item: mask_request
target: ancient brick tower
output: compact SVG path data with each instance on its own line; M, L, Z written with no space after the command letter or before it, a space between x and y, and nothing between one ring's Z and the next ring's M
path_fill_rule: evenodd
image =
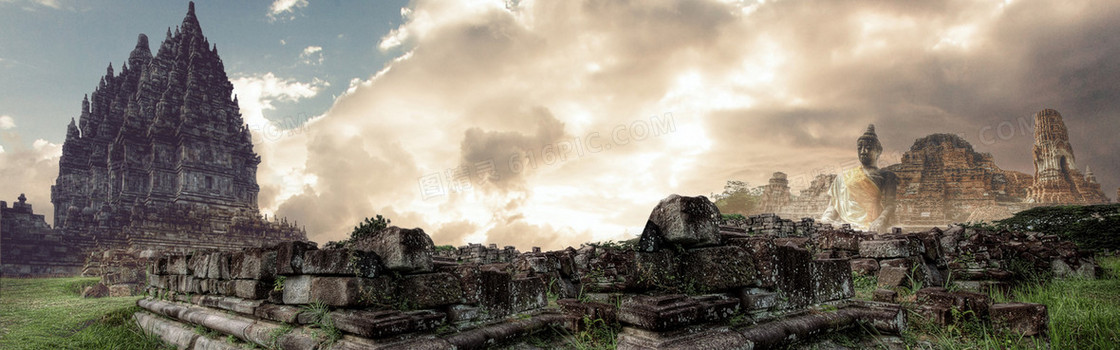
M55 209L55 227L66 227L84 220L72 220L74 215L101 216L92 220L128 221L113 217L117 212L130 213L135 205L159 207L171 204L200 204L209 208L257 210L256 170L261 158L253 152L250 133L240 116L238 104L216 48L211 46L202 33L192 2L183 23L173 32L169 29L154 58L149 49L147 37L142 33L127 62L115 76L112 64L90 98L83 101L81 114L77 123L72 120L68 128L56 184L52 188L52 199Z
M767 185L763 186L762 197L760 201L760 212L765 213L781 213L790 204L791 198L790 188L788 184L787 174L780 172L775 172L769 180Z
M1052 109L1044 109L1035 115L1035 143L1033 149L1035 170L1034 183L1028 190L1027 202L1046 204L1090 204L1107 203L1108 200L1100 189L1100 185L1095 183L1095 179L1089 179L1078 170L1073 150L1070 143L1067 129L1059 112Z

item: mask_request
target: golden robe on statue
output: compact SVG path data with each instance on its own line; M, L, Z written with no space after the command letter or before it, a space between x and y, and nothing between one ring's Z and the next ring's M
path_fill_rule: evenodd
M841 175L836 177L829 191L831 198L828 206L834 208L840 220L850 224L856 229L867 230L873 221L877 219L882 212L882 194L879 187L869 178L860 166L844 171Z

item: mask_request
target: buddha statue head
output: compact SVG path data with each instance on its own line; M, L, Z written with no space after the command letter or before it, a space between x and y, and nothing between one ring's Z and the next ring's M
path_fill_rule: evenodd
M876 135L873 123L869 125L865 132L857 141L857 151L860 162L864 167L877 168L877 162L882 152L882 146Z

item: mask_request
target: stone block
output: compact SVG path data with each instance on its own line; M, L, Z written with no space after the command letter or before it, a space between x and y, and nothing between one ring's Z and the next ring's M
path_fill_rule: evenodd
M743 288L738 292L741 308L744 310L749 312L754 311L762 311L769 310L776 306L778 302L778 294L759 288Z
M899 267L881 266L878 275L878 285L881 287L909 287L910 283L908 275L911 271L907 268Z
M270 290L273 289L273 284L265 281L257 280L234 280L233 283L233 294L240 298L256 300L261 299L266 299ZM223 288L219 287L218 290L219 294L227 294L225 293L220 293Z
M819 241L819 248L827 250L832 249L855 251L859 250L860 237L853 232L834 230L827 231L821 231L818 241Z
M188 263L193 274L192 275L196 278L207 278L208 275L210 251L195 251L191 256Z
M821 303L850 298L854 296L854 289L852 279L852 275L848 261L843 259L828 259L824 260L814 260L811 264L812 290L813 288L815 303Z
M371 291L374 285L373 280L369 278L357 277L311 277L310 302L322 302L328 305L342 307L363 305L373 302L364 300L364 296L363 291Z
M184 255L175 255L168 257L168 262L167 273L174 275L187 275L193 273L189 268L189 257Z
M897 303L898 292L888 289L878 289L873 292L873 300L877 302Z
M353 249L374 252L382 259L382 263L390 270L402 273L420 273L433 271L434 267L433 261L434 245L431 239L423 230L418 228L410 229L404 229L393 226L361 239L353 243Z
M735 314L739 309L740 301L738 298L734 298L721 294L710 294L701 296L691 297L691 299L698 304L697 315L700 322L716 322L727 318Z
M683 281L678 260L674 251L666 249L653 252L646 252L640 251L635 254L634 264L635 266L635 287L639 289L673 289L680 285Z
M481 308L473 305L456 304L448 307L447 312L447 321L461 325L476 321L483 319L484 315Z
M690 249L683 254L680 269L680 277L693 284L696 289L702 292L728 290L758 283L755 278L756 272L751 256L742 248L735 246L719 246L706 248Z
M330 313L335 326L340 330L367 338L382 338L394 335L421 331L433 328L439 323L435 320L442 321L446 316L441 313L422 312L416 313L406 313L394 310L375 311L341 310Z
M306 275L300 275L298 276L288 276L284 281L283 286L283 300L284 304L309 304L311 301L311 286L312 276Z
M230 261L232 278L242 279L273 280L276 274L276 251L259 248L250 248L233 254Z
M877 260L872 258L862 258L860 259L851 259L849 262L851 270L856 273L864 275L876 275L880 267L880 266Z
M815 298L811 273L812 256L808 250L790 246L776 246L773 258L776 276L775 288L781 293L785 302L783 307L796 309L804 307L814 302Z
M376 253L365 251L346 249L324 249L304 252L303 274L320 275L349 276L371 278L379 276L382 272L381 260Z
M289 323L293 324L297 322L297 317L302 311L299 307L270 304L262 304L254 310L254 315L261 318L278 322Z
M909 241L905 239L894 239L890 240L885 240L863 241L859 243L859 249L861 257L870 258L894 258L911 256L910 245Z
M638 247L638 252L650 253L659 251L667 245L663 234L658 226L650 220L648 220L639 238Z
M399 281L399 296L402 302L410 308L420 309L433 308L439 306L459 303L463 297L459 279L449 273L429 273L403 276Z
M481 293L480 304L486 312L495 317L510 314L511 291L510 285L513 277L507 272L481 270Z
M623 302L619 310L618 317L620 322L647 330L662 331L673 329L695 323L700 319L698 303L683 295L675 295L651 296L634 296Z
M459 280L462 296L460 303L465 304L478 304L482 297L482 272L478 264L463 264L448 270Z
M674 194L660 201L650 215L649 220L655 224L667 242L688 247L695 247L721 244L718 223L721 215L717 207L704 196L686 197Z
M545 280L540 277L530 277L511 280L510 287L510 313L517 313L545 307L548 303L547 294L547 286Z
M230 280L230 264L229 262L231 254L224 252L215 252L210 254L209 258L207 260L207 269L206 278L225 280Z
M989 314L995 329L1014 332L1026 336L1045 336L1048 332L1048 319L1047 306L1042 304L1026 303L1001 303L991 305L989 309Z
M276 248L276 268L277 274L284 275L297 275L302 273L303 260L303 256L306 251L319 249L314 244L301 241L289 241L278 244Z
M125 297L132 296L136 288L136 284L115 284L110 286L109 287L109 297Z

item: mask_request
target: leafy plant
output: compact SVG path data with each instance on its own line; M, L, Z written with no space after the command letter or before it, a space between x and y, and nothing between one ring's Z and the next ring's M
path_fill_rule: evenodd
M286 276L277 276L273 284L273 290L278 291L283 291L284 289L284 285L286 281Z
M352 241L370 236L386 228L390 224L391 220L377 213L376 218L365 218L363 223L355 227L349 239Z
M311 323L317 327L325 340L326 345L332 344L342 337L341 331L336 328L333 324L333 320L330 316L330 307L321 301L316 302L302 307L311 317Z

